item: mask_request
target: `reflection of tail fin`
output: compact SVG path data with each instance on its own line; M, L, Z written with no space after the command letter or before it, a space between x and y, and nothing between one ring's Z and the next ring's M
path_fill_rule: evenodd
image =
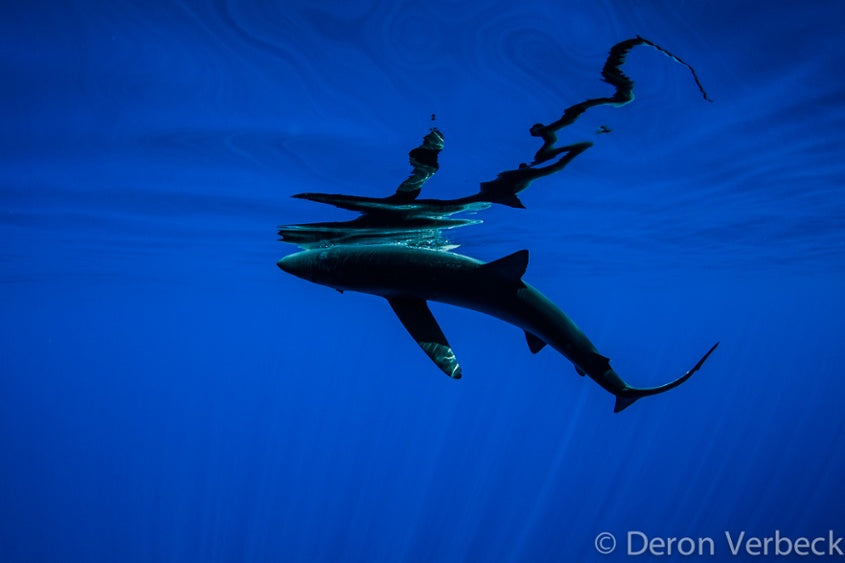
M508 206L514 208L524 209L525 207L516 194L507 192L501 193L497 193L492 191L484 192L482 191L482 199L491 203L496 203Z
M678 379L660 386L651 388L634 388L626 386L622 391L616 394L616 400L614 412L620 412L642 397L659 394L672 389L680 385L690 378L700 368L710 355L717 347L718 342L695 364L695 366Z

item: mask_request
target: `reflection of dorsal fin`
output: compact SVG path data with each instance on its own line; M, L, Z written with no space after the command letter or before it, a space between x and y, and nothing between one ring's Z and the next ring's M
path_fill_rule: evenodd
M532 353L536 354L546 346L546 342L542 340L539 337L527 331L525 333L526 340L530 350Z
M492 202L497 203L511 207L521 209L525 209L525 205L521 201L516 194L509 193L502 195L494 197L496 198L491 197Z
M519 282L527 269L529 256L528 250L520 250L504 257L488 263L481 267L487 270L494 272L506 278Z

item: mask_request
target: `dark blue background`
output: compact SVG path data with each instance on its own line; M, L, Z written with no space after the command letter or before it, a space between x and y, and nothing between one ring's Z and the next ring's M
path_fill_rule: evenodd
M443 2L24 2L4 6L0 27L0 504L0 561L581 561L599 559L592 544L596 533L641 530L652 536L713 536L724 556L723 531L811 536L845 532L843 378L845 318L845 88L842 2ZM538 146L527 127L554 120L570 104L611 92L598 76L610 45L638 34L660 43L694 65L715 103L703 102L687 70L649 48L635 48L624 70L637 82L633 105L592 110L561 139L597 143L559 175L540 180L522 195L527 210L496 207L479 216L485 223L451 233L460 251L487 261L526 247L532 256L526 278L569 313L632 385L653 385L682 374L717 339L723 344L689 384L614 415L610 396L550 349L532 357L519 330L483 315L435 304L433 308L465 368L463 381L449 381L423 356L384 302L374 297L334 292L279 272L274 261L294 249L274 241L276 224L351 218L339 210L288 198L301 190L386 196L409 174L406 154L427 133L432 112L447 137L439 174L424 187L428 197L458 197L531 157ZM614 132L594 135L602 123Z

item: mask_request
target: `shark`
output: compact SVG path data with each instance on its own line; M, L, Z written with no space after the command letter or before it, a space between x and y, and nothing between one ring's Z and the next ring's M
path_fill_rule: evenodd
M444 147L445 137L437 127L431 127L421 144L407 153L413 172L387 197L311 192L299 193L293 197L360 213L359 217L350 221L283 225L278 228L279 239L304 249L276 262L281 269L300 278L338 290L360 292L385 298L407 331L438 368L453 379L460 379L463 371L452 348L427 304L432 300L485 313L523 329L530 352L537 353L548 345L572 362L578 375L588 376L616 398L614 412L620 412L642 397L663 393L681 385L697 372L719 344L715 343L687 373L660 386L641 388L631 386L610 367L610 362L566 314L538 290L522 280L530 260L526 249L487 263L451 251L456 247L443 237L442 231L481 222L473 219L452 218L458 213L480 211L496 204L517 208L525 208L519 196L533 181L560 172L579 155L594 145L589 140L558 146L558 132L572 124L592 108L600 106L622 107L633 101L634 82L621 70L631 49L641 46L652 47L688 69L705 100L711 101L692 66L654 42L639 36L612 45L601 74L603 81L614 87L612 94L591 98L567 107L558 120L547 124L535 123L528 132L544 142L531 161L499 173L495 179L481 182L477 193L451 199L418 198L424 185L439 169L438 155ZM596 134L612 131L603 125Z
M386 299L406 330L438 368L453 379L461 379L462 369L451 346L428 306L429 301L440 302L484 313L511 324L524 331L528 347L532 353L537 353L548 345L573 363L579 376L588 376L615 397L614 412L620 412L641 398L666 392L679 386L696 373L719 344L715 344L683 375L661 386L641 388L631 386L611 368L610 362L568 316L548 298L522 279L528 266L529 252L521 250L494 261L486 263L467 256L442 250L394 243L379 244L349 244L303 250L286 256L276 263L280 269L305 280L333 288L341 292L350 291L380 296Z

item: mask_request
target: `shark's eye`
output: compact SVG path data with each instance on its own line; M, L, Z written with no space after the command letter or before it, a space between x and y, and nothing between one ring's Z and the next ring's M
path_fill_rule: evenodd
M335 253L325 250L319 253L319 260L320 268L325 271L332 271L336 269L338 265L339 261L338 257Z

